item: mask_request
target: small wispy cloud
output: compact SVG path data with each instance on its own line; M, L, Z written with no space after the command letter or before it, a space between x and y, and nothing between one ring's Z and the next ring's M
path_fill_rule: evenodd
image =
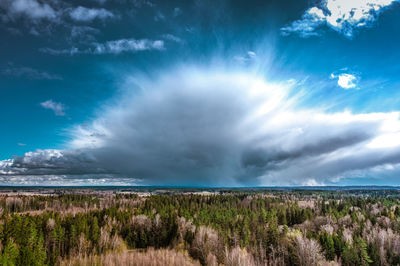
M109 18L113 18L115 15L111 12L103 8L87 8L82 6L78 6L78 7L71 10L69 14L72 19L76 21L85 22L91 21L95 19L99 19L103 20Z
M360 1L338 0L322 0L319 5L306 10L301 19L295 21L289 25L281 28L282 35L288 35L292 33L296 33L303 37L307 37L319 35L317 30L321 25L326 25L348 38L352 38L356 29L369 26L376 20L378 16L385 8L398 0L370 0Z
M39 51L53 55L65 55L88 54L118 54L126 52L134 52L156 50L163 50L165 49L163 40L136 39L130 38L132 39L123 39L108 41L104 43L92 43L90 47L84 49L80 49L75 47L64 49L41 48Z
M23 77L30 79L41 80L61 80L62 78L60 75L52 74L45 71L41 71L33 68L27 67L16 67L11 64L10 64L0 72L4 75L18 77L18 78Z
M178 43L183 43L183 40L180 38L172 34L164 34L163 33L162 38L166 40L171 41Z
M162 12L158 11L154 17L154 21L158 22L159 21L163 21L165 20L165 16Z
M96 43L95 48L93 52L97 54L105 54L109 53L114 54L118 54L124 52L132 52L150 50L164 50L164 41L160 40L156 40L140 39L141 40L133 39L118 39L120 40L115 40L104 43Z
M356 76L352 74L344 73L336 74L332 73L330 76L331 79L337 79L337 84L344 89L352 89L357 88L359 77Z
M40 104L43 108L48 109L53 111L56 116L65 116L65 108L66 108L64 104L57 102L52 101L54 100L49 100L45 101L40 103Z
M179 7L175 7L173 11L173 17L176 17L182 14L182 11Z
M97 2L102 5L103 4L104 4L108 1L106 0L95 0L93 1Z
M26 146L27 144L19 142L19 143L16 144L19 146Z
M257 54L253 51L246 51L248 52L244 55L236 56L234 56L234 60L239 62L240 63L247 63L253 61L257 58Z
M71 55L71 56L76 54L83 53L83 52L76 47L73 47L65 49L55 49L46 47L44 48L40 48L39 50L40 52L52 55Z
M145 0L131 0L131 4L132 3L134 7L139 8L144 7L142 6L146 6L153 7L154 5L151 1Z
M81 41L86 42L93 42L95 39L94 35L100 33L100 30L97 29L89 26L73 26L71 29L71 34L70 39L73 40Z

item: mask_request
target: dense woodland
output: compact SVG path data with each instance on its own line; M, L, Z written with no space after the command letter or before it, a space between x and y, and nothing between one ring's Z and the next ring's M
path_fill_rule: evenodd
M0 265L7 265L400 265L400 192L387 190L341 191L321 191L299 190L286 191L248 190L220 191L209 193L168 192L147 194L68 190L49 195L32 195L2 194L0 198Z

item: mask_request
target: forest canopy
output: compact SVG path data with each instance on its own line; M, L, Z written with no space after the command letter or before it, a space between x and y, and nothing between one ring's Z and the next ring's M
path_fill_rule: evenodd
M0 265L203 265L396 265L400 263L400 223L399 192L390 190L362 190L340 191L296 190L291 191L271 190L225 190L199 191L169 190L146 192L130 192L83 190L62 190L49 194L2 193L0 197L1 214L0 219Z

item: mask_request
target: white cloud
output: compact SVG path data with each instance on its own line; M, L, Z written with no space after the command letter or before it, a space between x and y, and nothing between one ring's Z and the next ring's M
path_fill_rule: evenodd
M291 25L281 28L282 34L287 35L294 32L303 37L308 37L318 35L316 31L321 25L325 24L349 38L353 37L354 29L370 26L377 18L384 8L389 6L398 0L325 0L317 7L313 7L307 10L303 15L301 20L294 21Z
M357 88L357 85L359 78L354 75L346 73L342 73L337 75L333 73L330 75L331 79L337 79L337 84L341 87L345 89L350 89Z
M39 104L43 107L43 108L52 110L56 116L65 116L65 105L61 103L54 102L53 100L48 100Z
M253 51L248 51L247 54L250 58L255 58L257 56L255 52Z
M399 113L386 113L354 114L347 112L329 113L313 108L306 109L297 107L297 96L292 94L293 83L271 83L251 74L223 72L214 69L209 71L189 69L168 73L156 80L138 82L142 92L132 97L126 95L118 106L112 106L89 126L76 128L72 147L80 149L89 149L105 168L138 178L152 184L194 184L235 185L240 184L267 185L324 184L336 182L355 171L369 173L370 169L382 165L400 163L400 148L394 144L375 149L370 148L381 136L400 132Z
M301 37L306 38L313 36L318 36L319 34L316 30L317 27L323 24L324 19L321 19L321 16L324 16L323 11L318 8L314 7L306 11L303 15L301 20L294 21L291 25L281 28L281 33L285 36L286 36L294 32L298 33Z
M164 42L161 40L157 40L139 39L141 40L133 39L118 39L120 40L115 40L104 43L96 43L93 53L100 54L104 54L108 53L117 54L124 52L132 52L150 50L164 50Z
M81 21L86 22L91 21L97 18L103 20L109 18L113 18L114 14L111 12L103 8L88 8L80 6L79 7L72 9L69 14L72 19L76 21Z
M0 163L0 175L13 174L14 172L10 169L14 164L14 159L8 159L6 160L1 160Z
M338 77L338 85L345 89L355 88L357 86L356 84L356 80L357 80L355 76L350 74L340 74Z
M50 5L46 3L42 3L35 0L2 0L0 3L0 8L6 9L6 18L10 19L14 19L17 17L23 17L25 16L31 19L45 19L52 20L57 18L57 13Z

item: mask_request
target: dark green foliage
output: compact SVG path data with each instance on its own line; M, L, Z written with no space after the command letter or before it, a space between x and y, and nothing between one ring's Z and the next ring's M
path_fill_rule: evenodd
M336 252L334 240L332 236L327 234L328 233L324 233L319 236L319 239L322 247L325 252L325 256L327 260L334 260L335 256L336 256Z
M1 255L0 258L0 264L6 266L12 266L17 265L17 261L19 254L18 248L17 247L12 239L9 239L6 243L4 250Z

